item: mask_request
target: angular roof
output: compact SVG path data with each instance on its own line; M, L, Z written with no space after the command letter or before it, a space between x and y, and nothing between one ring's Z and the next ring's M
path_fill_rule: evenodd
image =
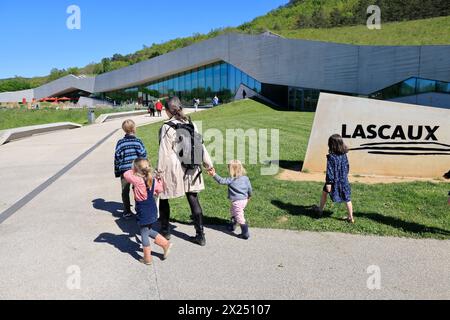
M225 61L240 69L260 82L318 89L329 91L351 93L366 95L413 76L450 82L450 46L363 46L294 39L263 35L251 35L231 33L197 43L139 63L93 77L85 77L67 76L39 87L33 90L34 98L53 96L73 90L81 90L92 93L112 91L146 83L167 76L218 61ZM0 94L0 102L7 97L11 98L11 94Z

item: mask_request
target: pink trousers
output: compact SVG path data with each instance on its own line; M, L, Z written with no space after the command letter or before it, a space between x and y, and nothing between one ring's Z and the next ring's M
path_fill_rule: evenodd
M230 212L232 217L234 217L237 223L241 225L246 224L246 221L244 215L244 211L248 203L248 199L244 200L240 200L231 202Z

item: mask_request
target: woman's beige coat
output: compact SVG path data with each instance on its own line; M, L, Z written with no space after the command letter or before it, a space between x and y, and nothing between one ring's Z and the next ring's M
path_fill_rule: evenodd
M188 192L197 193L205 189L203 175L202 175L193 181L201 169L189 170L187 173L185 178L185 169L183 168L177 153L179 149L178 143L176 137L176 130L166 124L164 124L161 131L161 139L157 169L163 181L164 187L164 192L160 196L161 199L170 199L182 197ZM209 154L203 145L204 154L203 157L203 164L206 169L207 170L213 167L213 165ZM166 122L181 123L181 122L173 118ZM198 130L194 123L196 132Z

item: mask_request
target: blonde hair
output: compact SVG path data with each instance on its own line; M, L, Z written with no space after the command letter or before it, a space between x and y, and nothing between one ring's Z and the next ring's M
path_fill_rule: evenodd
M232 178L238 178L246 175L247 174L245 169L241 161L237 160L233 160L229 162L228 168L229 172Z
M148 186L151 187L153 182L153 178L152 173L153 170L151 166L149 161L147 159L139 158L133 161L133 168L136 173L143 178L144 178L147 183Z
M123 131L127 134L130 134L135 133L136 127L136 125L134 121L129 119L123 122L122 127Z

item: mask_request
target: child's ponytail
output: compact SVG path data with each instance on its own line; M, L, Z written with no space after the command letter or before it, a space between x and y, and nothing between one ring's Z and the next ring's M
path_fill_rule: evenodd
M146 159L139 158L134 161L134 166L135 172L144 178L147 183L149 187L151 187L153 182L152 169L148 160Z
M151 167L147 167L142 169L142 173L144 176L144 178L147 183L147 185L151 188L153 182L152 171L151 173L152 169Z

